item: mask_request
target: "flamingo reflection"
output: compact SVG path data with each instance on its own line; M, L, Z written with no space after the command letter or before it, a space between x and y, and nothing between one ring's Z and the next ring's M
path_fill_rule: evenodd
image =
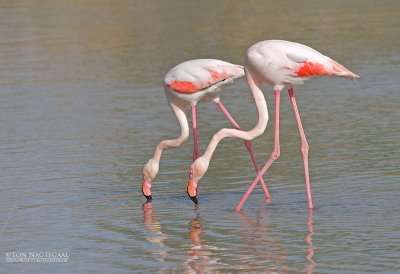
M189 258L187 262L192 270L193 270L197 273L205 273L207 265L207 258L209 254L207 250L203 250L208 246L202 246L200 237L203 232L202 227L200 220L200 216L198 212L196 212L196 216L189 224L190 228L189 233L189 238L192 245L188 251Z
M151 202L147 202L143 204L143 224L147 227L149 234L145 239L150 243L159 245L161 248L157 250L157 253L159 261L165 261L166 250L164 242L167 238L167 237L161 230L161 226L159 222L153 216L153 211L152 204Z
M242 212L238 213L239 219L244 231L244 235L252 251L251 256L253 265L259 264L265 271L270 272L288 273L289 267L283 263L286 258L286 251L280 243L278 238L271 233L270 230L266 224L266 211L260 210L255 218L250 218L246 213ZM256 258L266 258L262 262L258 260L255 261Z
M308 215L307 224L308 234L306 238L306 242L309 246L306 250L306 258L308 262L307 266L306 267L306 273L310 274L315 272L315 269L316 265L313 259L314 255L315 248L312 241L312 238L314 234L313 223L313 210L309 208Z
M267 271L276 271L280 273L289 273L289 266L284 264L284 261L287 260L286 251L282 246L276 236L272 234L266 224L266 211L260 211L254 219L251 218L243 212L238 213L240 222L246 233L244 235L252 249L252 258L258 257L259 258L264 258L272 267ZM308 216L306 224L308 233L305 239L308 246L306 250L306 254L305 258L307 261L304 272L310 274L315 272L316 264L313 259L315 250L312 238L314 234L313 223L313 211L311 208L308 212Z
M214 251L223 249L213 246L209 245L202 242L201 236L204 232L199 211L199 207L194 210L196 214L194 219L191 220L189 224L189 239L191 243L191 246L188 251L188 256L186 264L190 274L191 272L198 273L211 273L218 272L218 269L224 269L229 266L221 262L215 257L217 256L212 256Z

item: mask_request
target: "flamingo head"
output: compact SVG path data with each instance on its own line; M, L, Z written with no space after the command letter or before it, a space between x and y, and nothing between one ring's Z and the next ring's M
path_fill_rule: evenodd
M187 184L187 193L191 200L196 204L198 204L197 195L197 185L206 172L208 168L209 164L209 161L203 157L199 157L196 161L194 161L190 168L189 172L189 176Z
M143 170L142 188L142 192L145 197L146 197L148 201L152 201L151 188L151 183L158 173L159 169L159 165L158 162L153 159L150 159L144 167Z

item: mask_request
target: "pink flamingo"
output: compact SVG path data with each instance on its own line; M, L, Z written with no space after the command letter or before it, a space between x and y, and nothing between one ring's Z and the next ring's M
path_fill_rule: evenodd
M266 102L261 87L262 83L267 83L273 85L275 92L275 118L274 149L267 162L257 176L236 208L239 211L256 184L271 165L280 155L279 134L279 117L280 95L282 90L287 87L298 128L302 144L301 149L304 165L304 169L308 202L308 208L313 208L310 184L308 162L308 152L309 146L306 139L295 99L293 85L300 84L309 79L316 76L331 75L353 79L360 77L353 73L332 59L307 46L297 43L279 40L266 40L258 43L250 47L247 52L245 59L245 72L248 84L254 98L258 114L258 121L254 128L249 131L244 131L233 129L222 129L214 135L204 154L191 164L187 187L188 193L192 200L197 200L197 184L207 171L210 160L219 142L226 137L235 137L247 140L251 140L262 134L265 130L268 120L268 111Z
M221 102L219 96L222 87L233 82L238 78L244 77L244 73L243 66L232 64L224 61L212 59L198 59L184 62L171 69L166 75L164 81L164 89L168 102L178 121L181 129L180 136L172 140L163 140L157 146L154 155L143 168L142 192L149 202L152 200L151 189L151 183L158 173L160 160L163 150L169 148L175 148L180 146L189 138L189 128L185 110L186 106L190 104L192 116L192 127L194 143L193 161L197 159L199 154L198 149L198 134L196 122L196 104L200 101L209 100L213 100L229 120L236 129L241 129ZM244 141L250 155L257 174L259 170L250 141ZM269 194L262 177L260 181L264 190L266 197L269 198ZM192 200L197 203L196 197L192 197Z

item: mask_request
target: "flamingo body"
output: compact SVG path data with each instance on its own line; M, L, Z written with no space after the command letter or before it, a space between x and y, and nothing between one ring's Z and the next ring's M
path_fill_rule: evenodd
M166 75L164 79L165 92L170 100L180 99L192 104L197 104L198 101L205 100L212 98L218 97L218 93L221 91L221 87L231 83L236 79L244 76L243 66L232 64L221 60L211 59L197 59L181 63L170 70Z
M305 80L318 76L336 76L350 78L357 78L358 76L330 58L311 48L305 45L298 43L280 40L267 40L257 43L249 48L246 55L246 65L251 72L262 81L270 84L281 89L285 86L290 86L298 84L303 84Z
M244 68L247 81L255 103L258 114L258 121L254 128L248 131L243 131L236 129L230 129L224 128L214 135L205 152L193 162L190 168L188 183L191 187L197 189L197 185L208 169L209 163L216 148L220 141L227 137L234 137L246 140L252 140L262 134L265 130L269 119L267 104L261 87L263 83L270 83L274 88L275 93L274 142L274 148L267 162L261 170L236 208L236 210L240 210L256 183L261 179L263 174L268 170L271 165L280 155L279 127L280 98L282 89L287 87L290 99L293 109L301 141L301 149L304 165L304 172L306 184L306 190L309 209L313 208L310 185L308 161L308 150L309 148L301 121L294 93L293 86L297 84L302 84L308 79L319 76L337 76L352 79L360 77L344 67L337 62L315 50L307 46L298 43L280 40L267 40L255 44L249 48L246 54Z

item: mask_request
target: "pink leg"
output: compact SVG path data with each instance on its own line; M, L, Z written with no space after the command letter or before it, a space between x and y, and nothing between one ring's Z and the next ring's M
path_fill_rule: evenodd
M243 205L247 199L249 195L257 183L275 160L280 156L279 132L279 123L280 101L280 90L275 90L275 126L274 145L274 149L270 157L265 165L252 183L240 202L239 203L236 208L236 211L240 211Z
M302 125L294 94L294 90L291 86L288 90L288 91L293 108L294 113L298 128L302 144L301 151L303 157L304 165L304 170L306 185L306 189L308 201L308 205L309 209L313 209L313 205L311 191L309 175L308 158L308 154L309 146L307 142L306 138Z
M229 113L222 103L219 100L215 102L221 110L236 129L240 130L240 127ZM253 150L251 141L244 141L246 147L250 154L251 159L258 175L259 171L260 172ZM266 199L270 199L270 195L264 181L262 177L261 176L260 181L266 197Z
M199 157L198 144L198 134L196 118L196 107L195 105L191 105L192 119L192 126L193 132L194 146L193 161L194 161Z

